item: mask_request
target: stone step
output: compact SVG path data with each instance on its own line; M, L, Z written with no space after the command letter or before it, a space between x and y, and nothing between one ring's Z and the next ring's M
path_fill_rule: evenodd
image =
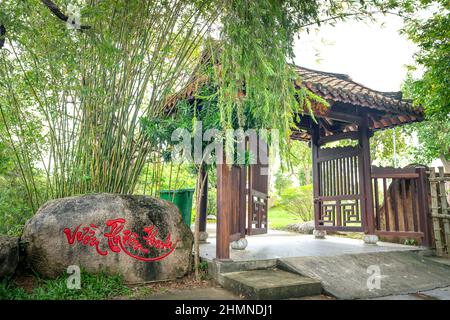
M244 271L226 273L222 274L223 278L222 286L236 294L241 295L249 299L263 300L266 299L281 299L298 298L308 296L320 295L322 291L321 283L314 279L278 269L275 268L271 269Z

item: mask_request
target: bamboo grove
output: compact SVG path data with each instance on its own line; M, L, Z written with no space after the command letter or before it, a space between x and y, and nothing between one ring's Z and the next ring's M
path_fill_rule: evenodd
M157 195L157 180L164 158L164 145L153 140L142 120L159 118L165 114L164 103L167 97L185 85L202 51L208 48L209 38L219 39L223 45L220 53L221 71L216 74L217 96L221 127L231 127L231 114L238 114L239 126L250 122L261 128L275 128L281 131L281 136L287 143L297 102L308 104L310 93L294 89L293 74L289 67L295 35L299 30L323 21L333 22L350 17L371 16L375 10L384 12L398 6L396 1L333 1L219 0L161 0L155 1L123 0L105 1L89 0L76 2L80 9L82 28L67 28L67 16L63 14L74 1L3 0L0 15L1 36L0 63L0 122L2 126L2 139L11 149L33 211L49 199L94 192L133 193L141 175L146 174L145 188ZM173 179L177 179L179 167L170 166Z

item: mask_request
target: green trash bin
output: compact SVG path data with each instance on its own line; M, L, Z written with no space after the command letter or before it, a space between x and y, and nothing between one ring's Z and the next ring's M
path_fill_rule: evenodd
M175 204L179 209L183 219L187 226L191 227L191 216L192 208L193 196L195 189L179 189L175 190L160 190L160 198L171 202Z

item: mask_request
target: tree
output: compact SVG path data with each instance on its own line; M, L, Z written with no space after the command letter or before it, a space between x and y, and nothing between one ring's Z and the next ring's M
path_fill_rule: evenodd
M418 159L427 163L436 158L441 158L447 172L450 172L450 63L450 2L446 0L424 0L419 2L419 9L426 10L426 18L410 17L405 20L405 27L402 31L418 46L419 50L415 57L416 64L423 69L423 74L419 79L414 79L409 75L404 84L404 90L407 96L413 99L415 104L423 107L426 115L426 121L416 124L412 128L417 134L419 141L415 154Z
M414 155L410 141L412 140L412 131L405 126L403 127L397 127L390 129L375 132L374 136L371 140L371 159L373 159L376 166L386 166L399 167L410 164L413 162L420 162Z
M3 1L0 23L6 30L6 44L0 51L0 107L10 143L16 153L16 161L21 168L24 184L30 192L29 200L34 209L48 199L92 192L132 193L153 146L141 131L140 116L163 114L165 97L184 84L204 34L215 20L214 11L209 8L211 1L191 1L183 0L143 2L122 0L87 4L81 9L82 23L78 31L66 27L64 11L70 1L59 1L60 8L50 1ZM44 169L47 190L42 197L35 189L36 163L29 155L30 146L38 154L39 166ZM24 132L33 132L30 143L25 143L22 138ZM38 141L39 131L43 132L44 141ZM43 126L43 130L36 128L35 124Z
M0 111L9 144L14 153L31 207L35 210L47 199L94 192L133 193L143 169L149 162L162 160L149 158L161 145L146 134L141 118L153 120L168 113L165 102L169 94L186 85L205 39L211 35L214 26L219 26L221 45L219 70L214 68L221 127L230 129L236 120L240 128L252 123L258 128L278 129L281 133L282 149L288 150L291 128L296 110L309 111L312 100L326 104L306 89L295 85L296 76L289 64L293 56L293 41L299 29L324 22L332 23L349 18L372 17L374 13L388 11L398 6L398 1L390 0L300 0L169 0L149 1L127 0L103 1L81 1L81 23L73 25L67 11L70 1L33 0L29 1L3 0L0 16ZM44 193L37 187L39 179L44 181Z
M185 84L206 36L210 34L213 25L218 26L222 42L221 61L222 68L216 77L219 87L218 97L222 126L229 127L232 120L230 114L235 113L241 125L248 119L259 128L275 128L281 131L283 138L288 141L294 110L301 101L307 110L312 93L294 87L294 74L287 64L292 57L293 39L300 28L326 21L332 23L350 17L358 18L372 16L375 11L385 12L397 6L397 1L367 1L339 0L327 1L261 0L237 1L186 0L154 1L149 2L118 0L111 2L84 2L80 12L82 21L78 29L66 28L68 0L60 0L57 4L49 0L18 1L4 0L0 16L1 65L0 72L0 107L7 114L6 106L21 118L26 120L28 109L38 119L23 126L7 122L9 117L4 117L11 143L16 151L16 159L24 169L23 179L35 208L46 199L36 194L33 187L34 163L27 154L29 150L19 138L22 131L34 130L27 125L42 124L44 141L31 141L44 170L47 189L45 195L51 198L91 192L109 192L132 193L149 155L155 147L142 130L140 116L157 117L165 112L165 98Z
M326 106L328 104L304 88L294 85L297 76L289 64L293 59L293 41L300 30L324 23L334 23L350 18L360 19L371 18L377 13L386 13L400 6L406 9L408 1L377 1L334 0L328 1L306 0L280 0L232 0L224 1L223 12L221 16L221 50L218 55L221 65L217 70L216 79L218 90L219 108L223 127L231 128L236 114L240 125L245 126L246 121L257 124L257 128L275 128L279 130L282 141L280 148L282 153L289 154L291 129L293 125L292 119L299 109L306 112L311 111L311 99Z

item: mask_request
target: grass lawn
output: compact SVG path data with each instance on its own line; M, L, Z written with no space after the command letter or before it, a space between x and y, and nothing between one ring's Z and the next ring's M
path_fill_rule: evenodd
M132 292L130 288L125 285L121 277L117 276L110 276L103 274L93 275L82 272L81 277L81 287L79 290L75 289L69 289L67 286L67 275L63 275L56 279L51 280L47 280L31 275L22 276L18 279L5 278L0 281L0 300L93 300L99 300L112 298L116 296L131 296Z
M81 274L80 289L68 289L66 283L68 275L63 275L56 279L48 280L42 279L35 275L29 274L25 274L11 278L5 278L0 280L0 300L95 300L118 299L122 300L147 298L153 295L173 292L195 288L204 288L215 287L214 283L208 275L203 267L201 271L202 279L197 281L193 272L192 272L182 278L171 280L131 285L124 282L120 276L107 275L103 274L90 274L83 272Z
M296 222L301 222L301 219L297 216L289 213L282 208L277 206L278 207L273 207L269 209L268 216L268 220L269 228L278 230L282 230L289 224L298 223Z

